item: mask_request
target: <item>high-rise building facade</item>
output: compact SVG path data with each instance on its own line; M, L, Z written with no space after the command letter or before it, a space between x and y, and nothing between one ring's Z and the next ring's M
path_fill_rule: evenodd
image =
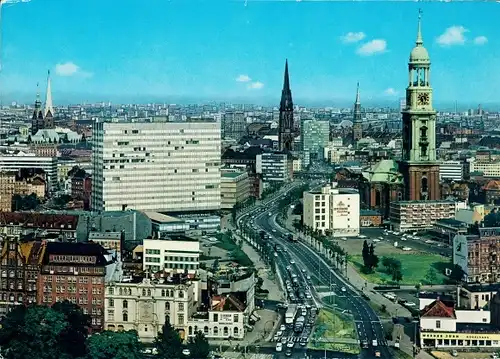
M303 153L303 165L306 166L310 164L312 158L323 159L324 152L324 148L328 146L329 142L329 136L330 126L329 121L325 120L309 119L301 119L301 150Z
M295 135L295 131L293 111L293 104L292 95L290 87L289 75L288 68L288 63L286 60L285 66L284 81L281 98L280 104L279 115L279 150L288 152L293 150L293 146Z
M421 15L419 14L417 37L415 46L411 52L409 60L409 81L406 91L406 109L402 112L403 118L403 141L402 158L399 169L403 176L405 185L405 200L440 200L439 169L439 164L436 157L436 112L432 107L433 92L430 82L430 58L427 50L423 45L421 29Z
M232 139L238 141L246 134L246 122L245 113L242 111L229 111L222 115L221 127L222 139Z
M361 108L360 97L359 84L358 82L357 87L356 99L355 101L353 111L353 143L355 143L361 139L362 139L363 134L362 133L362 117Z
M194 122L138 122L134 123L106 122L96 122L94 126L92 165L93 169L92 180L92 209L98 211L120 210L131 209L165 212L190 212L219 210L220 206L220 181L221 143L220 124L214 121Z

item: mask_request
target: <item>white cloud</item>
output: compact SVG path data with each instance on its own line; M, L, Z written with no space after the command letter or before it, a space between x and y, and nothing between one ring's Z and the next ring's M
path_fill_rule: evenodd
M260 89L264 87L264 84L262 82L256 81L248 85L248 88L251 89Z
M236 79L237 82L250 82L251 80L251 79L248 75L242 74L240 74Z
M462 26L455 26L450 27L446 29L444 33L437 37L436 41L439 45L444 46L463 45L466 40L465 35L469 30Z
M478 36L474 38L474 44L479 45L483 45L487 43L488 42L488 38L485 36Z
M366 37L366 34L363 32L348 32L348 33L342 36L341 37L341 41L345 43L354 43L358 42L362 40Z
M397 96L398 94L398 93L394 88L390 87L391 88L387 88L384 92L384 95L389 96Z
M362 56L369 56L380 53L385 52L387 47L387 43L385 40L381 39L374 39L362 45L358 48L357 53Z
M70 61L69 62L61 63L56 64L55 69L56 74L60 76L66 77L78 75L87 77L93 75L90 73L82 70L79 66L74 63Z

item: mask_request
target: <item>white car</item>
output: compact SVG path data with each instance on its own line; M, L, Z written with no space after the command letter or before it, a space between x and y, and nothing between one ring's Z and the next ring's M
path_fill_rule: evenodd
M293 260L290 261L291 264L295 264L295 261Z
M380 239L373 239L373 242L380 242Z
M292 341L288 341L287 344L287 348L293 348L295 343Z
M281 330L277 332L276 335L277 336L281 337L283 334L282 330Z
M341 290L342 292L346 292L346 288L344 287L342 287Z
M282 352L283 350L283 344L280 342L276 344L276 352Z
M188 356L190 355L190 350L188 349L183 349L182 352L183 355Z
M285 331L286 329L286 327L283 323L280 327L280 331Z
M405 251L410 251L413 249L409 247L403 247L402 250Z

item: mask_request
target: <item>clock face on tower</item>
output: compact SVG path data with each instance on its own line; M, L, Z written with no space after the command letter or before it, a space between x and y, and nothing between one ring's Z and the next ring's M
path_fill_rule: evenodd
M421 93L419 94L418 95L418 105L428 105L429 103L429 94L427 93Z

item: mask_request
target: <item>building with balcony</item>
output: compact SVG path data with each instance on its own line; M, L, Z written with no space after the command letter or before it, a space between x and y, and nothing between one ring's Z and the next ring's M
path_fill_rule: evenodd
M324 233L330 233L335 237L339 237L358 236L360 227L360 202L359 193L353 189L338 189L336 183L332 183L332 185L328 185L321 188L321 191L314 191L304 192L303 201L303 219L304 225Z
M390 222L392 227L397 231L402 232L431 230L434 224L437 220L448 218L454 218L456 211L455 201L439 200L435 200L433 201L402 201L392 202L390 205Z

